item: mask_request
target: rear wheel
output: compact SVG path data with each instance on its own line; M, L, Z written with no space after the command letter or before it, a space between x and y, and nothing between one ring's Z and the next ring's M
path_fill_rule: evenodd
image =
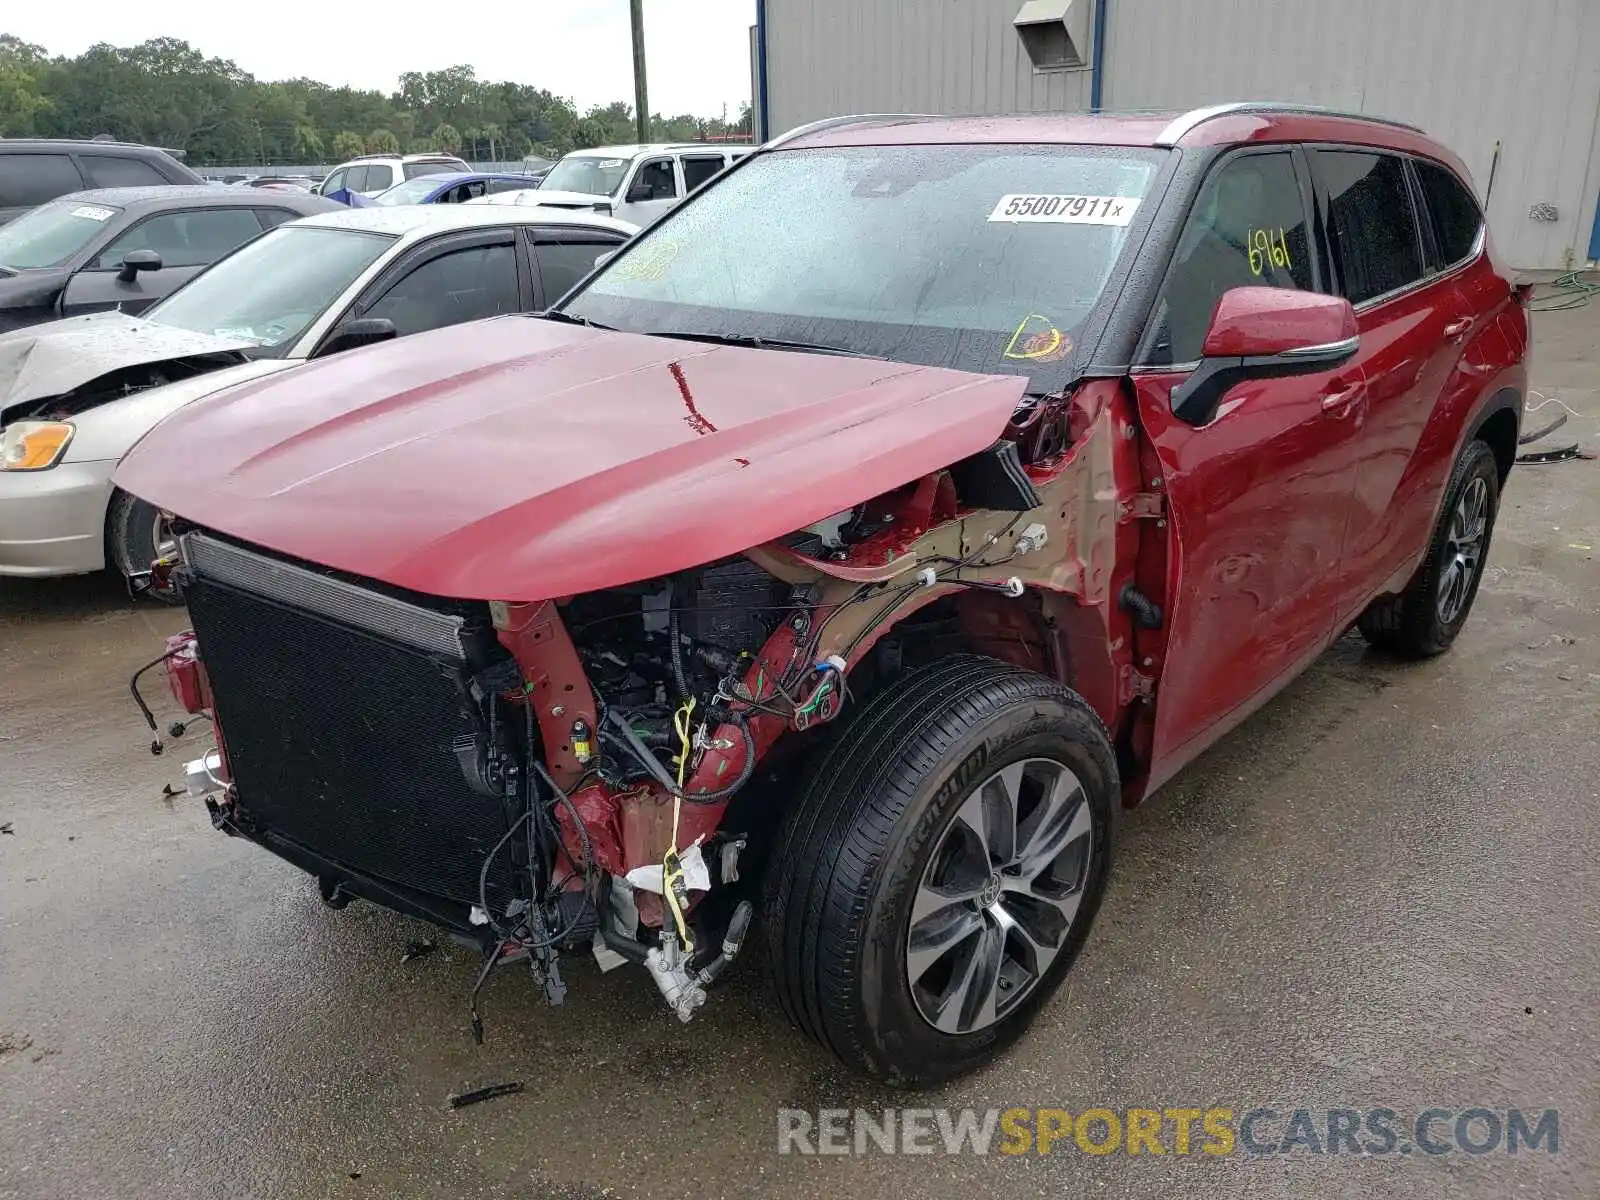
M1061 981L1085 939L1106 886L1119 794L1115 757L1101 722L1079 696L1048 678L988 659L964 656L940 660L891 684L865 706L816 767L792 806L768 875L766 918L774 979L785 1009L798 1026L855 1071L901 1086L926 1086L979 1067L1014 1042Z
M1446 488L1445 501L1425 560L1405 592L1376 602L1359 618L1358 627L1370 644L1386 651L1417 657L1435 656L1450 648L1468 618L1481 580L1499 503L1499 471L1494 453L1486 443L1474 440L1464 449Z
M155 560L176 549L167 523L158 510L146 502L120 490L115 492L108 510L106 534L106 552L108 564L125 578L149 570ZM170 603L178 601L177 595L145 591L141 595L150 595Z

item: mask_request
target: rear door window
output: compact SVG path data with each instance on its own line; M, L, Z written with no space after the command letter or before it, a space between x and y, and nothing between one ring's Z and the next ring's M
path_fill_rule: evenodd
M367 317L393 320L400 336L521 310L515 246L509 239L503 243L475 246L449 251L419 264L385 291L379 299L360 314Z
M718 174L724 168L724 161L721 155L708 156L698 155L682 157L681 162L686 192L692 192Z
M151 165L137 158L81 153L79 159L92 187L155 186L167 185L169 181Z
M1394 155L1342 150L1319 150L1312 153L1313 169L1328 198L1330 240L1344 295L1356 305L1407 287L1423 277L1424 267L1420 235L1402 159Z
M1477 201L1455 174L1440 165L1419 159L1414 161L1424 203L1430 217L1439 255L1439 267L1448 268L1467 259L1476 247L1483 220Z
M85 184L71 158L64 153L0 153L0 208L33 207L70 192L82 190Z
M534 231L534 252L545 306L553 304L594 268L596 258L622 245L622 239L597 235L581 240L570 231L553 231L545 236L556 240L542 240L539 231Z
M1308 235L1306 200L1291 151L1237 154L1217 167L1202 187L1175 254L1156 312L1156 326L1146 361L1156 364L1176 364L1200 360L1203 343L1219 300L1225 292L1237 287L1262 286L1307 290L1316 287L1312 243Z

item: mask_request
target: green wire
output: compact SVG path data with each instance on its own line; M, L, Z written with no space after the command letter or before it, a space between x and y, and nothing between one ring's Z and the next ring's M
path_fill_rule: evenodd
M1600 284L1583 281L1580 270L1573 270L1562 274L1549 284L1555 291L1530 301L1527 307L1529 311L1544 312L1569 311L1584 308L1596 294L1600 294Z

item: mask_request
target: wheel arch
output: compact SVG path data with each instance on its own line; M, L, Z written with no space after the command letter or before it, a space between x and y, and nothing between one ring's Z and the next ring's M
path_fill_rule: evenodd
M1504 486L1516 458L1524 401L1521 392L1514 388L1506 387L1495 393L1479 415L1468 440L1483 440L1495 454L1500 484Z

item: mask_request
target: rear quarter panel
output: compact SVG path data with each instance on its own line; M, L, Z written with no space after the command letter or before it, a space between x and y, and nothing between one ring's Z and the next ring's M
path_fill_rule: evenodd
M1390 578L1379 581L1374 595L1398 592L1406 586L1424 555L1444 500L1444 489L1459 454L1497 411L1511 410L1519 430L1526 393L1529 332L1526 312L1515 300L1511 281L1488 251L1458 276L1457 291L1466 311L1478 321L1443 388L1394 494L1392 511L1397 543L1410 549Z

